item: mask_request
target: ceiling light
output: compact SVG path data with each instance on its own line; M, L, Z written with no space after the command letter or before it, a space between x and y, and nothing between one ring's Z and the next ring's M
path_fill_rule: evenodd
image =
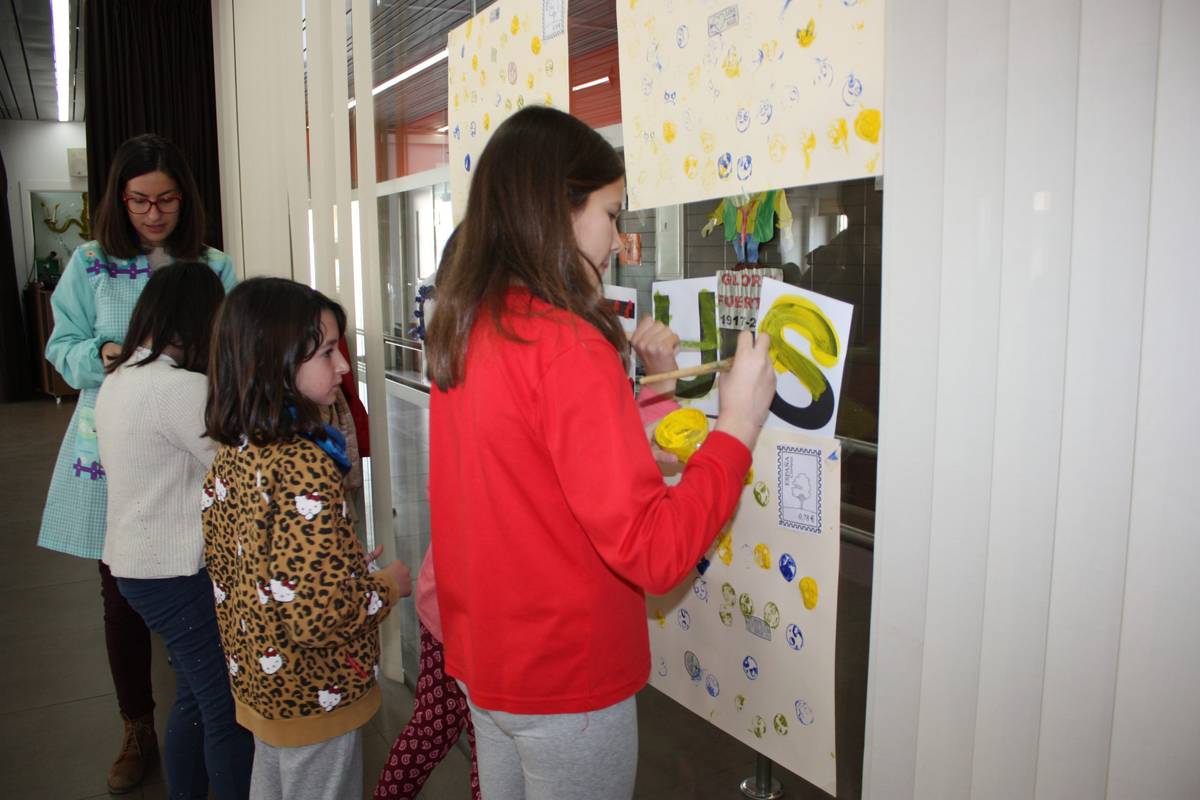
M384 91L445 60L448 56L448 50L445 49L422 61L372 89L372 96L377 95ZM352 110L356 105L356 99L351 99L348 103L347 108Z
M69 64L70 60L69 45L69 0L51 0L55 78L57 94L58 121L70 121L70 105L69 101L70 85Z
M604 77L577 85L571 88L573 92L575 92L596 86L608 83L610 80L608 76L604 76Z
M438 133L445 133L449 130L449 126L445 125L436 129L437 134Z

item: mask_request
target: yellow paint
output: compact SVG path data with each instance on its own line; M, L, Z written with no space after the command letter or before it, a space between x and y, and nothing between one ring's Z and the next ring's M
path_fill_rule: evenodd
M500 41L502 47L507 46L509 39L509 37L507 33L501 35Z
M453 105L456 110L458 109L460 104L459 96L456 92L453 97Z
M473 53L471 61L472 70L477 72L478 68L478 55Z
M665 627L666 623L666 619L664 614L661 609L655 609L655 619L657 623L660 627Z
M871 143L878 143L881 126L881 115L879 109L863 109L856 117L854 125L856 134L862 139Z
M473 18L469 19L466 25L465 34L466 38L469 40L471 36L473 24Z
M669 144L675 141L677 134L677 130L675 124L668 120L663 123L662 132L663 140Z
M769 546L764 543L759 543L754 547L753 554L753 560L759 567L765 570L769 570L772 565L772 560Z
M701 179L702 185L706 190L711 190L715 188L717 180L717 170L716 165L713 159L706 159L702 171L702 175Z
M815 21L810 16L806 28L796 30L796 38L799 44L802 48L806 48L810 46L815 38L816 33L815 28Z
M728 526L719 538L716 552L719 560L727 566L731 564L733 558L732 535L732 528Z
M513 103L511 98L505 98L505 111L511 112L513 107Z
M775 61L779 56L779 40L771 40L762 44L761 48L765 61Z
M531 50L534 55L540 54L542 46L542 43L540 37L534 36L531 41Z
M487 70L483 68L479 73L480 86L485 86L487 81Z
M737 598L736 591L729 582L722 583L721 591L724 604L729 605L733 605L736 601Z
M739 712L743 709L746 699L744 695L739 694L734 697L735 710Z
M815 149L817 142L815 133L810 131L803 140L802 145L802 149L804 156L806 173L811 167L811 162L812 154Z
M877 172L879 154L877 153L866 162L865 167L867 172L872 174Z
M839 337L831 322L814 302L800 296L784 295L776 299L759 324L759 330L771 336L770 354L776 370L793 374L808 389L814 400L819 399L827 384L817 365L785 339L784 332L791 329L809 341L811 356L822 366L830 368L837 364L842 352Z
M532 90L534 86L535 80L534 74L531 71L527 76L526 84L528 89Z
M770 159L776 163L782 163L785 159L788 148L786 141L783 135L779 133L775 133L771 137L768 144L768 152Z
M700 135L700 140L703 152L706 154L710 154L714 152L715 146L715 137L713 133L709 131L702 131Z
M514 15L511 21L510 28L512 34L515 35L520 31L520 21L518 17Z
M722 68L726 76L731 79L736 78L740 75L740 70L741 58L736 48L731 46L727 52L722 63Z
M554 104L552 95L550 92L546 92L543 99L545 106L553 106Z
M748 486L752 484L754 480L754 476L755 474L752 466L748 471L743 484L744 486Z
M806 576L800 580L799 587L805 608L811 610L815 608L818 602L819 596L819 589L816 581L813 577Z
M754 612L754 604L752 599L748 593L742 593L739 597L739 609L744 617L749 618L753 616Z
M655 442L665 451L674 455L682 462L686 462L702 444L709 432L707 418L703 412L693 408L680 408L665 416L656 427L654 435Z
M839 118L829 127L828 136L834 148L841 148L848 153L848 127L845 118Z
M699 85L701 74L701 67L698 66L688 72L687 79L689 88L696 89Z
M690 179L695 179L699 172L699 164L697 158L692 155L687 155L683 161L683 171L686 177Z
M489 130L491 121L490 118L490 113L485 112L482 119L482 124L485 131Z
M865 24L862 20L853 25L854 29L860 31L864 30Z

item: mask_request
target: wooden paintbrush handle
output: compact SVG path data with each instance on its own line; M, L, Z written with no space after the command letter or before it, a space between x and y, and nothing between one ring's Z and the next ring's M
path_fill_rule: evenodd
M639 384L648 384L668 380L698 376L720 371L727 371L732 366L733 357L707 363L692 367L679 369L673 371L643 376L637 379Z

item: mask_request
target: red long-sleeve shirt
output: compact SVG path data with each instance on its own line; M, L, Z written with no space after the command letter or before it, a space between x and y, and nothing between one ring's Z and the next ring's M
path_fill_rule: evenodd
M465 379L451 391L432 390L430 410L430 491L433 546L448 672L465 683L478 706L517 714L574 713L604 708L630 696L643 686L649 674L649 651L643 589L662 594L676 585L692 568L733 513L750 460L749 449L732 437L714 432L690 460L678 486L667 487L652 456L626 376L614 348L589 324L516 288L509 293L505 322L524 343L503 337L485 312L469 336Z

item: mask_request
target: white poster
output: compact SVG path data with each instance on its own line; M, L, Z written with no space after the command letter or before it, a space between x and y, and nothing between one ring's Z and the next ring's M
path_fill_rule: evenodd
M882 173L884 0L757 0L690 2L675 0L631 0L617 4L623 130L630 210L669 205L778 188L859 178Z
M760 293L758 330L772 335L771 355L777 370L776 394L766 425L770 427L802 430L819 436L834 437L853 313L853 305L776 280L763 279Z
M652 283L653 311L654 318L666 325L681 339L677 362L679 368L693 367L719 359L719 331L717 325L716 302L718 286L717 277L706 277ZM716 384L716 372L692 378L677 380L676 397L681 405L696 408L715 418L719 411Z
M451 204L454 222L460 222L465 212L471 175L491 132L511 114L529 104L541 104L567 111L570 93L566 26L567 0L502 0L448 33L449 104L448 113Z
M840 560L840 447L836 440L812 437L798 432L764 429L754 450L753 469L734 519L690 576L671 595L647 597L652 663L651 684L726 732L829 793L836 793L835 712L835 657L838 579Z

